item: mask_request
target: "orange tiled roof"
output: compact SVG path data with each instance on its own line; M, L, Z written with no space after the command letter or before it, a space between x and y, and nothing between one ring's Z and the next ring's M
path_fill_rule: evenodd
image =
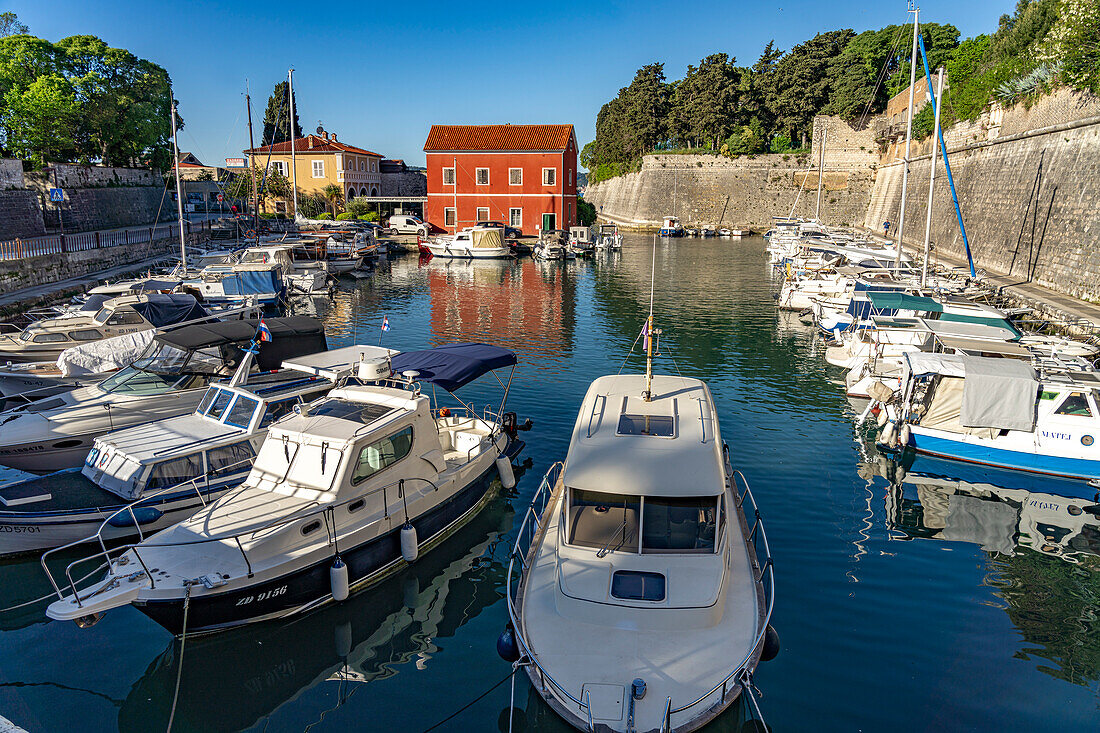
M432 125L424 147L424 151L457 151L490 150L515 151L553 151L564 150L569 144L573 131L571 124L516 125L504 124L500 125Z
M330 139L325 139L317 135L310 135L294 140L294 150L298 153L330 153L345 152L363 155L375 156L381 158L380 154ZM289 140L272 145L259 147L242 151L247 154L286 153L291 153L291 144Z

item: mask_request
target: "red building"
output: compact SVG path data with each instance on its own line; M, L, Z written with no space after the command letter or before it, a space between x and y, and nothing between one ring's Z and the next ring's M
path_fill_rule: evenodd
M450 232L487 220L500 221L523 230L524 234L533 235L544 229L565 229L577 223L576 200L577 144L572 125L507 125L433 125L425 144L428 200L425 212L427 221Z

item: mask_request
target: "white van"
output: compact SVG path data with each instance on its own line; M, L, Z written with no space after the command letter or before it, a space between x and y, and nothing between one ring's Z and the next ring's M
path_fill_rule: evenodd
M416 216L404 215L394 215L389 217L387 233L392 234L416 234L424 237L428 236L430 229L429 225L424 222Z

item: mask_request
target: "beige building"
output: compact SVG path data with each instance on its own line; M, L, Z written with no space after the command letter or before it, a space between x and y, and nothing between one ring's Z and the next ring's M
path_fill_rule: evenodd
M296 183L299 196L322 193L329 184L336 184L342 189L345 201L364 196L378 197L381 190L381 154L337 141L336 134L324 131L293 140L293 150L296 161ZM269 165L293 182L291 141L284 142L243 151L254 166L263 169ZM289 200L268 198L277 212L289 212L292 206Z

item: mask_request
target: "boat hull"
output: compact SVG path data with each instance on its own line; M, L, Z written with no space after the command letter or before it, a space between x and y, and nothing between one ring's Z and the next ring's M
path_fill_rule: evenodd
M255 622L283 617L313 609L333 601L329 573L334 557L327 558L265 582L237 588L225 593L208 593L191 599L187 611L186 633L209 632ZM422 552L441 542L476 514L490 499L491 478L497 471L491 462L486 470L445 502L411 521L417 532ZM365 588L407 565L402 558L400 543L400 526L386 533L354 547L341 548L340 556L348 569L352 591ZM133 605L167 630L178 635L184 632L184 597L168 599L134 600ZM509 445L509 455L519 450Z
M909 444L915 451L938 457L1001 468L1075 479L1090 480L1100 478L1100 461L1078 458L1056 456L997 448L989 445L955 440L929 434L913 425Z

